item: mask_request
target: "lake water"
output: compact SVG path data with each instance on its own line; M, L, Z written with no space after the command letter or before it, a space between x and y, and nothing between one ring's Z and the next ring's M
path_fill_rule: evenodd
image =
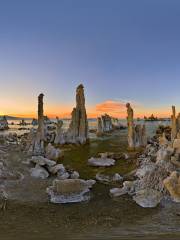
M30 128L34 127L31 124L32 120L26 120L26 124L27 123L29 124L26 126L20 126L19 124L20 120L13 120L9 121L8 121L10 129L6 131L1 131L0 134L1 135L7 134L11 132L12 133L16 133L19 135L21 135L29 131L29 127ZM135 123L140 124L145 124L147 130L148 136L152 136L154 135L156 130L159 125L169 125L170 123L170 121L157 121L153 122L135 121ZM90 131L92 129L96 129L97 127L97 123L96 119L89 119L88 122ZM63 120L63 128L66 129L67 129L70 123L70 120ZM119 120L119 121L123 126L127 126L126 120L124 119ZM26 129L28 130L18 130L22 127ZM51 121L55 122L55 120L53 118ZM11 125L12 121L14 124L15 125ZM90 136L91 138L91 135Z

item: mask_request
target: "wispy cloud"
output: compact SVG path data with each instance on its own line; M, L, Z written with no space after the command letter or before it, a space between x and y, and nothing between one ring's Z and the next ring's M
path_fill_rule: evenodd
M95 112L96 110L97 114L101 114L105 113L109 114L113 116L120 116L125 114L126 110L126 103L123 101L107 100L103 102L98 104L95 107Z

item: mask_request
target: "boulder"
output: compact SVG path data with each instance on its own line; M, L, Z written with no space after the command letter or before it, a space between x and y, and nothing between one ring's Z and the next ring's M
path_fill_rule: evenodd
M64 173L66 171L64 165L62 164L58 164L56 165L55 165L51 167L48 168L48 171L53 174L55 175L56 174L59 172L63 173L62 172Z
M114 188L110 189L110 195L113 197L117 197L127 194L131 194L132 191L134 191L134 182L132 181L126 181L123 183L123 187L121 188Z
M47 193L48 193L50 197L50 201L53 203L65 203L80 202L85 201L90 199L89 192L92 187L95 183L95 181L93 180L72 179L66 179L68 180L54 180L53 185L47 189Z
M158 191L153 189L145 189L141 190L137 192L136 193L134 197L133 195L133 200L140 206L144 208L153 208L157 206L160 202L162 198L162 194Z
M35 168L31 168L30 173L31 171L31 176L35 178L38 178L45 179L49 177L49 172L48 174L47 170L42 167L38 165L36 165Z
M160 148L157 153L157 157L156 160L157 162L161 160L166 160L164 161L170 160L170 156L167 150L165 149L167 148Z
M174 139L173 146L174 149L180 149L180 139Z
M112 175L107 175L99 173L97 173L96 176L96 180L102 183L106 183L117 182L122 182L123 178L122 176L121 176L117 173L115 173L115 174L111 176Z
M164 132L163 135L159 137L159 143L161 146L168 145L169 142L167 138L166 139L166 135Z
M155 165L156 167L155 163L149 162L151 163L147 163L140 166L140 168L138 168L136 172L136 176L140 179L142 178L148 173L154 170L155 170Z
M166 189L167 189L170 194L172 198L175 202L180 202L180 176L178 172L177 171L173 171L175 172L172 172L170 176L166 178L163 182Z
M32 162L38 165L43 166L47 165L48 167L52 167L56 165L56 162L43 157L44 156L33 156L30 160L30 162Z

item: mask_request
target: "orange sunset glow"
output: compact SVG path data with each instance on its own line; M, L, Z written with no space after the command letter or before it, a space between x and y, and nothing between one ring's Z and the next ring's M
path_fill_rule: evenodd
M126 118L127 113L126 110L126 104L124 101L120 101L109 100L99 103L94 106L88 106L87 104L87 112L88 118L95 118L106 113L112 116L112 117L121 118ZM134 103L132 103L132 105L134 109L134 116L137 117L143 118L145 116L149 116L153 114L158 117L170 117L171 113L171 106L170 106L166 108L165 107L160 109L158 108L145 107L142 105ZM45 102L44 113L46 115L51 118L55 118L57 116L61 118L69 118L71 117L71 113L74 106L72 105L65 105L65 106L54 104L56 105L50 105ZM18 117L23 118L33 118L37 117L37 108L36 104L33 106L29 106L30 111L28 111L22 104L21 106L22 110L20 110L17 112L10 112L2 111L0 115L6 115Z

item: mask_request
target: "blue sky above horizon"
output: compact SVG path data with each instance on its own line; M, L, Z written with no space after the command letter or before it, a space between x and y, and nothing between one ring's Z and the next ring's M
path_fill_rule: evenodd
M0 102L0 113L9 114L20 114L31 115L36 112L36 96L42 91L45 95L46 109L47 113L61 115L69 113L74 104L75 87L80 83L84 83L86 94L86 101L89 114L98 114L106 110L116 115L123 115L125 111L123 103L130 100L136 108L136 112L140 115L153 113L162 115L169 114L171 105L176 104L180 111L180 30L179 26L180 20L180 1L174 0L74 0L33 0L29 1L23 0L0 1L0 83L1 87Z

